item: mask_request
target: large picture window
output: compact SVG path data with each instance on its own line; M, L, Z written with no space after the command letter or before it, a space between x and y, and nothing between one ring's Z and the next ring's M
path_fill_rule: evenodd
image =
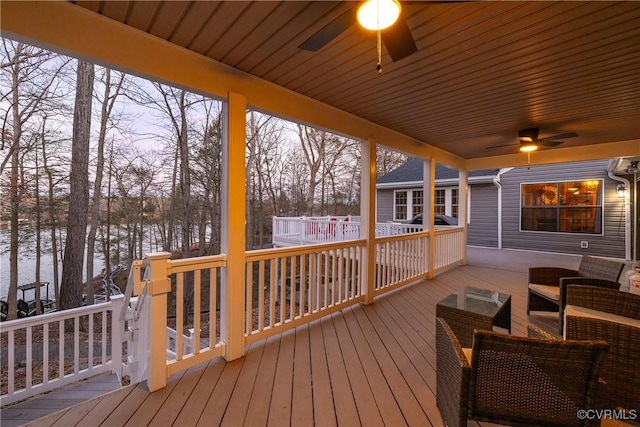
M560 232L569 233L602 234L602 214L603 180L598 180L564 182L521 184L521 230L528 231Z

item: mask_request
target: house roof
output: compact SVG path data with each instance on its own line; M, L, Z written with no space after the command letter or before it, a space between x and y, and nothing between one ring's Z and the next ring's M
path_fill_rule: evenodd
M417 158L412 158L407 162L383 176L377 179L378 184L418 182L423 181L423 159ZM457 180L459 176L458 170L447 167L436 162L436 181L451 180ZM492 178L497 175L500 169L483 169L468 172L468 178Z

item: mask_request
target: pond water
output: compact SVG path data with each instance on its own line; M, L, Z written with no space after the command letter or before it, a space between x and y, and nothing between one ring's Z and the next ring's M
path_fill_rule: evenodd
M35 281L36 260L35 251L35 235L24 233L20 235L21 241L18 263L18 285L23 285ZM2 230L0 233L0 299L5 300L8 294L10 277L9 243L10 235L9 230ZM54 293L53 284L54 280L53 261L51 246L50 232L48 230L42 237L42 241L43 253L41 259L40 277L42 282L50 282L51 286L49 288L50 298L54 299L53 295ZM99 255L94 258L94 268L95 274L99 274L104 267L104 261ZM59 274L62 274L62 263L59 254ZM33 291L26 294L27 299L33 299ZM22 293L18 290L18 298L22 298ZM86 281L86 273L82 276Z

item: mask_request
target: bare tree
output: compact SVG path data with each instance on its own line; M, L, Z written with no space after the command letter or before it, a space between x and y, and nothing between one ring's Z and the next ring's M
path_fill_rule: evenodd
M0 163L0 174L2 174L7 164L10 164L9 190L10 202L10 279L8 297L9 309L8 320L16 317L17 309L18 263L19 237L18 232L20 204L22 193L19 187L20 175L20 164L21 148L25 127L32 118L34 114L44 108L44 104L54 96L52 88L65 64L49 68L45 66L55 56L47 51L3 38L3 58L0 66L2 81L10 89L0 95L0 101L9 107L0 109L2 116L2 126L0 147L6 154Z
M94 300L92 280L94 276L94 258L96 237L100 216L100 206L102 198L102 184L105 159L104 150L108 127L114 106L121 91L125 78L125 73L116 73L115 81L111 82L112 72L109 68L104 68L104 91L100 100L100 124L98 136L96 167L91 210L91 220L87 240L87 266L86 275L88 284L87 291L87 300L90 305ZM111 266L107 265L107 275Z
M325 131L298 124L297 127L297 132L309 171L309 184L307 198L307 215L313 215L316 189L324 180L332 170L344 151L350 145L355 141L332 134ZM320 203L324 203L324 198L323 196ZM324 190L324 185L320 188Z
M382 176L388 173L403 164L406 163L409 158L409 156L403 153L382 147L378 146L376 151L377 167L377 175Z
M183 253L187 254L189 249L191 228L193 212L191 210L191 176L189 150L189 135L193 130L192 124L188 121L190 112L194 106L203 102L203 98L189 93L182 89L175 88L158 83L152 81L151 85L156 89L159 97L154 96L148 89L141 87L134 92L130 92L126 95L138 104L149 108L159 113L162 119L167 119L171 137L169 141L173 144L172 149L174 156L174 164L171 181L170 211L168 221L166 244L165 250L171 250L173 246L173 232L174 224L179 212L181 223L181 245Z
M88 166L89 160L92 96L94 80L94 65L78 59L77 72L77 86L74 111L72 149L72 158L70 178L69 214L68 218L65 251L63 261L62 283L59 308L64 309L77 307L82 305L83 275L83 264L86 239L87 218L89 201L89 193Z

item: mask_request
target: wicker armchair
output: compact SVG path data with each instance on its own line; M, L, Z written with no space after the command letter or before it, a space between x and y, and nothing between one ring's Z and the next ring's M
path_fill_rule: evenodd
M578 270L553 267L538 267L529 269L529 285L527 315L532 311L540 311L559 312L560 325L558 331L562 334L563 326L563 310L566 303L566 287L570 284L578 284L619 290L620 285L618 281L624 267L624 263L587 256L583 256Z
M576 414L579 409L588 410L594 407L600 369L609 348L605 341L566 341L518 337L487 331L476 330L471 355L461 347L455 335L443 319L436 318L436 401L445 424L451 427L467 426L467 419L510 425L580 426L589 424L589 420L580 420Z
M599 393L600 406L605 409L624 408L637 410L640 406L640 296L614 290L584 286L570 285L567 290L567 301L565 338L570 339L594 339L607 341L610 345L610 350L606 358L600 375L603 385Z

